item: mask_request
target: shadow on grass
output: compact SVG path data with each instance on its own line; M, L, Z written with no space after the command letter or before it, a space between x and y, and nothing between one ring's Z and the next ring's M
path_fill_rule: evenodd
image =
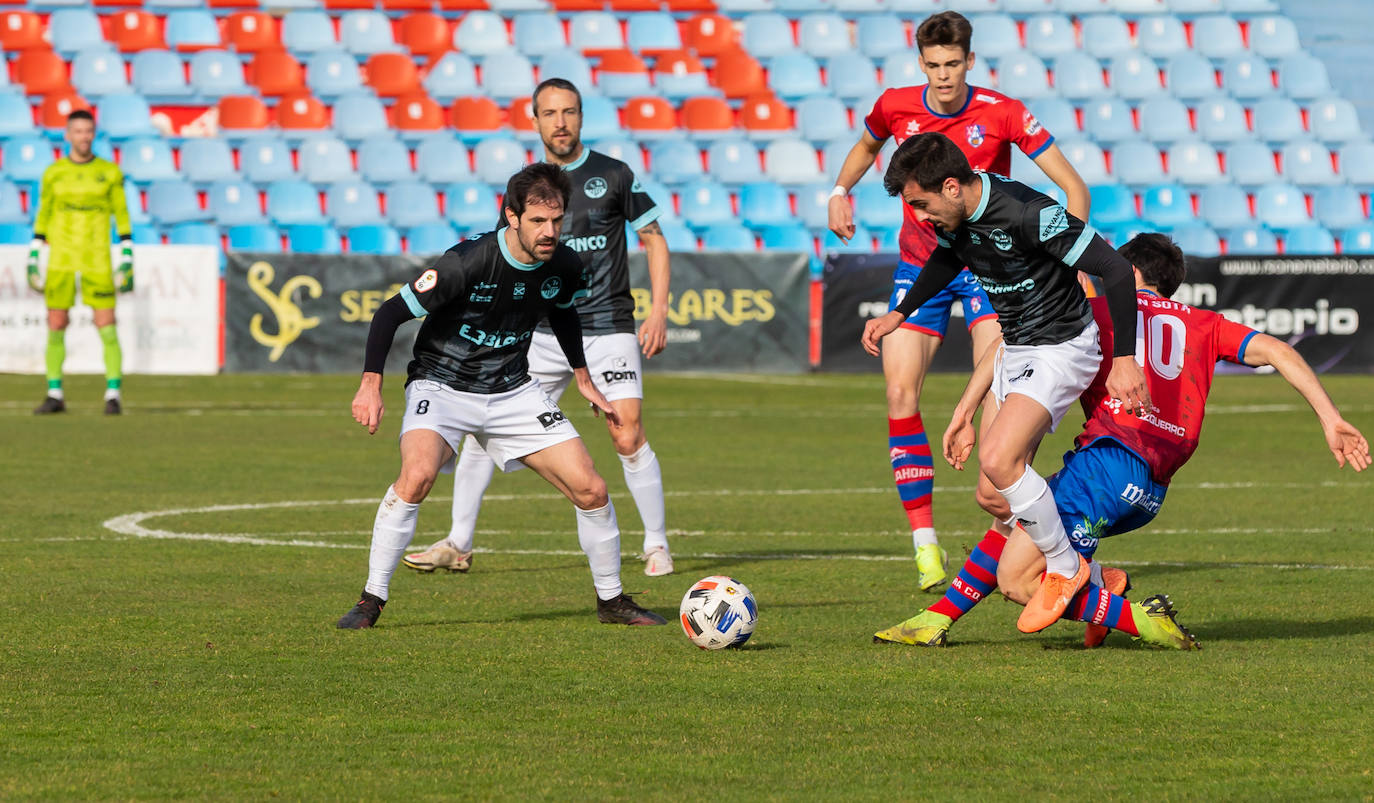
M1190 628L1203 644L1205 650L1207 643L1213 641L1257 641L1282 639L1333 638L1374 633L1374 617L1363 616L1317 621L1310 621L1275 619L1247 619L1225 620Z

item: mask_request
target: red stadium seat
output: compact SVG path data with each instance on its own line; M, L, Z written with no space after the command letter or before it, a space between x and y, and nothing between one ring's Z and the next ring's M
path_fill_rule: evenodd
M684 44L700 56L715 57L738 48L739 36L731 20L727 17L713 13L697 14L686 22L683 38Z
M667 7L670 12L677 14L696 12L702 12L713 13L718 9L713 0L667 0Z
M604 4L601 0L552 0L552 4L555 10L561 13L565 13L583 11L602 11Z
M337 10L370 10L376 7L374 0L324 0L323 4L326 9Z
M533 133L537 130L533 118L532 97L522 97L513 101L508 108L507 119L512 128L517 132Z
M329 110L307 90L299 90L284 95L280 98L274 113L275 121L280 128L293 131L325 129L329 127L330 121Z
M423 91L418 91L398 96L389 110L391 125L398 130L415 132L436 131L443 129L446 124L443 108Z
M365 72L365 82L372 87L379 97L389 98L420 89L420 80L414 59L407 53L376 53L367 60Z
M39 110L39 125L48 128L65 128L67 118L70 113L79 109L90 111L91 107L87 101L71 89L62 89L49 94L44 97Z
M672 106L662 98L654 96L642 96L628 99L624 108L624 119L626 128L636 133L659 133L677 129L676 113Z
M667 50L661 52L655 60L653 72L658 73L680 75L690 73L707 73L703 62L687 50Z
M439 0L439 10L442 12L455 12L475 10L487 10L489 7L486 0Z
M270 116L267 107L257 96L247 95L221 97L217 105L218 123L220 130L250 130L267 128L270 122Z
M122 52L132 52L144 50L167 49L163 37L160 20L150 13L138 10L129 10L111 16L108 20L109 37Z
M256 11L240 11L227 16L224 25L224 37L226 44L241 53L254 53L265 50L281 49L282 45L277 20L265 13Z
M206 0L206 6L212 9L221 8L256 8L260 5L258 0Z
M452 48L452 28L446 20L435 14L428 12L417 12L406 15L399 23L397 39L413 56L426 58L432 63L442 54Z
M719 55L715 64L713 84L722 90L728 98L738 99L769 91L767 85L762 65L746 52L736 49L727 51Z
M505 127L504 111L491 98L474 96L458 98L451 107L451 120L454 128L466 131L492 131Z
M692 132L718 132L735 128L735 115L729 104L720 98L709 96L689 98L683 102L681 109L681 118L683 127Z
M432 0L381 0L381 8L387 11L428 11L433 8L433 4ZM368 8L373 7L369 4Z
M70 88L67 64L52 50L44 48L23 50L15 60L14 75L16 82L23 85L28 95L46 95L57 90L66 90Z
M753 132L779 132L790 131L794 128L791 109L773 95L765 93L748 97L741 108L741 121L745 130Z
M0 48L12 52L35 48L47 48L48 46L43 37L44 29L43 23L37 14L23 10L9 10L0 15Z
M264 50L256 53L249 67L249 82L258 88L264 96L277 96L290 92L300 90L304 87L304 72L300 63L290 54L284 50Z
M625 73L647 73L648 69L646 63L639 56L629 49L609 49L607 50L596 51L600 56L597 68L598 72Z
M629 12L662 11L662 5L661 0L610 0L609 4L611 11L622 13ZM599 4L596 10L600 10L601 6Z

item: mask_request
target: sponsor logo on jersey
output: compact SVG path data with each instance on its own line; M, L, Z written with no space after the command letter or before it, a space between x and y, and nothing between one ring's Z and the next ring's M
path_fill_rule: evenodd
M966 127L966 137L967 141L971 147L979 147L984 141L986 131L985 127L980 124L972 124Z
M437 273L435 269L431 268L422 273L415 281L413 287L414 291L418 293L423 293L435 287L437 283Z
M494 292L499 286L493 283L478 282L469 297L470 301L480 303L489 303L495 300Z
M571 237L565 240L563 243L576 252L580 253L605 248L607 244L607 239L606 235L594 235L582 237Z
M525 292L525 286L524 282L518 282L513 286L512 295L515 300L523 299Z
M551 411L539 414L537 419L544 429L548 430L566 421L565 415L558 408Z
M323 292L321 284L313 277L306 275L299 275L285 281L279 292L272 292L271 285L276 275L273 268L268 262L256 262L249 269L247 280L250 288L270 309L276 320L276 334L269 334L263 330L263 314L257 312L250 320L250 334L256 342L271 349L268 356L271 362L278 361L286 348L298 338L303 331L316 327L321 322L319 317L306 317L293 300L300 289L312 298L320 298Z
M999 250L1006 251L1012 247L1013 241L1010 235L1000 229L994 229L989 235L995 245Z
M512 345L530 338L530 332L499 331L489 332L465 323L459 328L459 335L465 339L478 345L493 348L500 348Z
M597 199L602 197L607 193L608 185L604 178L598 176L588 179L584 184L584 192L588 198Z
M975 99L981 101L988 103L990 105L995 105L1001 102L1002 99L991 95L979 92L975 95Z
M561 279L556 276L550 276L544 280L540 287L540 294L543 299L551 299L558 295L561 288Z
M1034 115L1028 110L1022 114L1023 130L1028 136L1033 136L1039 133L1042 129L1042 125Z
M1067 212L1062 206L1055 205L1040 210L1039 221L1040 225L1039 240L1044 242L1068 229Z

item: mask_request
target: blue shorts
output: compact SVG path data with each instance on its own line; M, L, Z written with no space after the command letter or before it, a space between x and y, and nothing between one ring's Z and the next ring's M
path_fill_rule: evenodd
M1047 480L1072 546L1087 559L1092 558L1100 539L1142 527L1155 517L1165 497L1167 486L1156 483L1151 477L1147 464L1138 456L1111 439L1103 438L1080 450L1070 451L1064 455L1064 467Z
M952 306L957 300L962 302L966 326L971 330L974 325L984 320L995 320L996 316L988 296L972 273L964 268L950 283L903 322L902 328L911 329L943 338L946 332ZM921 268L904 261L900 261L893 277L894 288L889 302L889 311L895 309L912 286Z

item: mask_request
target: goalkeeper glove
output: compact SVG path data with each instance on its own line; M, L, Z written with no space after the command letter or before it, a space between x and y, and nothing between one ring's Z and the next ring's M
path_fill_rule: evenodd
M41 250L44 243L42 239L36 238L32 240L27 259L27 280L30 287L36 292L43 293L43 281L40 271Z
M132 291L134 287L133 270L133 244L131 239L125 238L120 241L120 255L116 271L119 277L118 292L127 293Z

